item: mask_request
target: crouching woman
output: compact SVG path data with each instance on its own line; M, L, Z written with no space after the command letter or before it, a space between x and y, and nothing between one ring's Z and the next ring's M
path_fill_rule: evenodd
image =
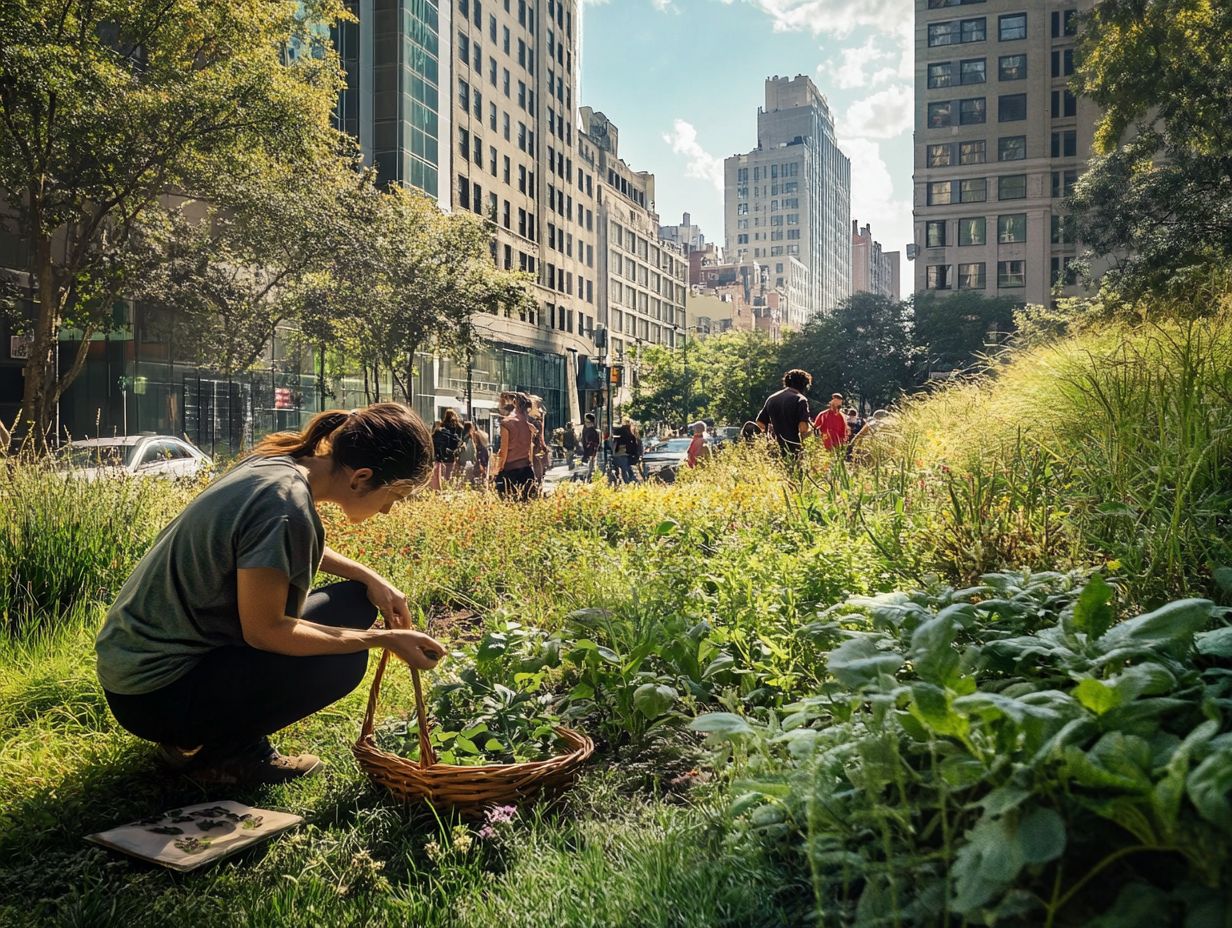
M271 745L267 736L328 706L356 688L365 674L368 649L387 648L415 668L430 669L444 652L437 640L411 629L405 595L374 571L326 547L318 509L324 503L335 503L353 524L385 512L425 482L432 469L432 440L423 422L408 408L387 402L352 412L326 411L313 418L303 433L284 432L267 436L250 456L200 494L164 529L120 591L96 640L97 669L109 706L120 725L138 737L157 743L162 761L204 783L279 782L316 771L321 762L310 753L283 757ZM312 590L318 569L344 580ZM385 617L384 628L374 627L378 611Z

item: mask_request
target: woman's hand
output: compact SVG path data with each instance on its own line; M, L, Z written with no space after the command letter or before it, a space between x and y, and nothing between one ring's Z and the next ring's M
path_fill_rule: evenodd
M431 670L445 654L445 647L434 638L423 633L407 629L400 629L389 633L388 649L410 666L420 670Z
M378 574L374 573L366 582L368 600L379 610L385 621L386 629L410 629L412 624L406 595Z

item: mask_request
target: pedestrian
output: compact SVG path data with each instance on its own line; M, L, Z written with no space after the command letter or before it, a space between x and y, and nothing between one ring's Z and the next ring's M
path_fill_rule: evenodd
M359 523L390 509L426 482L432 470L431 434L418 415L400 404L384 403L354 411L334 410L316 414L303 431L268 434L249 457L206 488L166 527L121 588L96 639L97 672L107 703L119 724L137 737L156 743L163 764L208 784L277 783L316 772L322 764L314 754L280 755L270 744L269 735L336 702L357 687L365 676L368 649L387 648L414 668L430 670L445 652L442 644L413 629L405 594L374 570L329 548L318 510L325 502L337 505L351 523ZM313 590L318 570L343 580ZM385 628L373 627L379 613L385 617Z
M632 459L636 451L636 434L630 420L626 417L614 431L611 437L612 447L612 456L609 476L612 482L632 483L637 482L637 477L632 468Z
M456 411L447 408L440 422L440 427L433 432L433 448L436 461L436 477L437 489L442 488L453 480L457 468L462 446L462 423Z
M848 427L846 419L842 411L843 397L842 393L833 393L827 408L818 414L813 423L814 430L821 436L824 447L828 451L843 450L848 439Z
M544 476L551 463L552 455L547 440L547 411L543 404L541 397L531 394L528 398L530 402L529 418L537 433L536 438L532 451L532 465L536 490L541 488Z
M488 477L488 471L490 463L490 448L487 436L479 426L472 424L470 435L474 451L474 465L471 478L472 485L476 487L482 487L486 485Z
M600 449L601 441L594 414L586 414L584 418L584 424L582 432L581 443L583 462L586 466L586 478L588 482L592 478L596 460Z
M533 494L535 483L532 461L533 449L539 438L529 417L530 401L526 394L518 392L503 392L499 398L499 407L503 416L500 422L500 445L493 471L498 492L505 498L525 501Z
M752 444L761 433L758 423L750 419L744 423L740 431L740 439L744 442Z
M475 465L475 447L472 437L474 427L472 422L466 421L462 426L461 444L458 455L456 467L455 478L459 483L471 481Z
M687 463L690 468L696 468L700 462L709 457L709 449L706 444L706 423L702 421L692 423L692 438L687 453Z
M564 429L562 437L562 445L566 458L567 467L571 472L574 468L576 459L576 452L578 441L574 426L572 422L568 422Z
M845 416L848 428L848 437L846 445L846 460L850 461L852 459L856 438L865 426L865 422L856 408L850 406L845 412Z
M767 398L755 421L762 431L769 431L775 438L782 453L798 456L803 452L803 439L809 435L810 425L808 398L804 395L813 381L809 373L800 369L791 369L784 374L782 380L783 388Z

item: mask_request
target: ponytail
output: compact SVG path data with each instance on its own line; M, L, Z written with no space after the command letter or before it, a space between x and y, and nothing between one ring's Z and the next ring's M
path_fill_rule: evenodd
M370 483L373 488L395 483L421 484L427 479L433 462L432 439L427 427L417 414L399 403L380 403L356 411L328 410L315 415L302 432L281 432L268 435L254 448L254 454L263 457L286 455L296 458L330 457L335 467L368 468L374 473Z

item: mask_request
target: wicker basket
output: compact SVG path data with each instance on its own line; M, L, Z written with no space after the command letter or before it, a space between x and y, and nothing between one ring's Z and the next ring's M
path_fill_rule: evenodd
M593 740L569 728L559 727L555 730L569 748L567 753L543 761L475 766L439 764L430 743L429 731L431 723L425 705L419 672L411 667L419 725L420 761L416 762L380 749L374 735L374 718L383 675L390 653L385 650L377 668L359 738L353 748L357 762L373 781L386 788L398 799L426 801L437 807L452 808L464 814L479 814L487 807L497 804L514 804L569 786L581 766L594 752Z

